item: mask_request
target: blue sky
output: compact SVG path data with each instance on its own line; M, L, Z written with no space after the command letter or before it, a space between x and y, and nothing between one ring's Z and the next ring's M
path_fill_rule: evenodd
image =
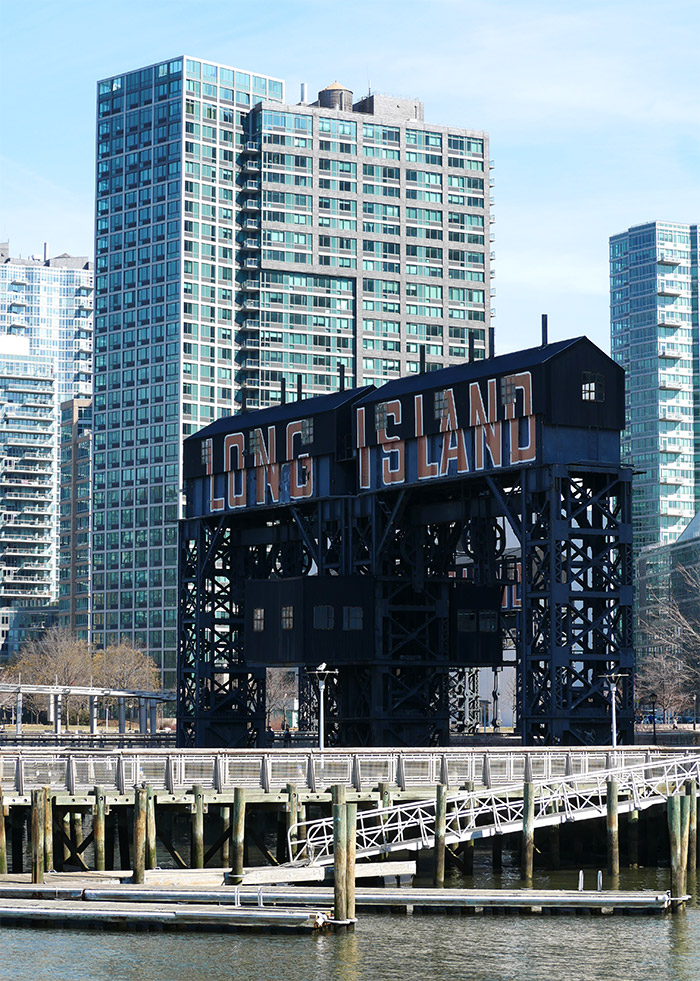
M336 78L359 95L368 90L422 98L427 121L489 130L495 163L496 341L499 353L538 342L540 312L548 312L552 339L585 333L606 349L608 345L607 239L630 225L654 219L700 221L700 74L698 70L700 4L695 0L661 4L644 0L544 0L535 3L524 0L355 0L335 5L324 0L245 2L236 0L122 0L115 4L81 0L35 0L29 5L0 0L3 43L0 79L0 239L10 239L12 254L40 253L46 240L52 253L92 254L95 80L184 53L284 78L289 102L298 101L300 82L307 81L312 94Z

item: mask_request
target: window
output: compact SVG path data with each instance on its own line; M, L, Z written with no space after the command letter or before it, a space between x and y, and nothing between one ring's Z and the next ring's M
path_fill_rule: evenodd
M599 373L583 371L582 376L582 381L581 396L583 401L605 402L605 379L603 374Z
M253 632L260 632L264 631L265 612L264 608L254 608L253 615Z
M323 605L316 605L313 609L313 623L314 629L321 630L334 630L334 610L333 606Z
M349 631L354 630L363 630L363 611L362 607L354 606L343 606L343 630Z
M448 409L447 400L447 395L446 390L434 392L434 417L437 421L447 416Z
M293 629L294 623L294 610L293 606L283 606L281 613L281 624L282 630L289 630Z
M516 389L515 380L512 376L508 376L501 379L501 404L504 405L512 404L516 402Z
M457 613L457 628L458 632L476 632L477 626L477 614L475 610L459 609Z
M498 629L498 615L496 611L485 611L481 610L479 617L479 622L480 630L483 632L495 633Z

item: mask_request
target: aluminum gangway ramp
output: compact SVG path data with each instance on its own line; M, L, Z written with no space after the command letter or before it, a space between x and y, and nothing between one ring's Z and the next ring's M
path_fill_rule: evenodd
M649 759L642 764L613 766L599 771L531 781L534 791L535 828L605 817L607 810L608 783L613 782L617 785L618 811L622 813L645 809L664 802L668 797L681 792L687 780L700 781L700 752L685 756ZM435 838L436 799L403 802L386 808L357 811L356 854L359 858L434 847ZM447 795L447 820L445 842L449 844L521 831L523 826L523 781L507 785L472 792L462 791ZM289 855L296 855L290 864L330 865L333 861L333 818L296 823L289 830Z

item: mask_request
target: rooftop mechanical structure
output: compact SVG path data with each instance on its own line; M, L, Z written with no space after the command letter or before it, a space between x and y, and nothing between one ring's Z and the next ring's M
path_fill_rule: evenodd
M180 744L203 747L263 744L266 667L285 666L313 669L322 661L335 670L326 686L329 742L355 746L446 745L452 720L467 699L474 667L501 665L504 631L513 639L517 657L518 725L526 744L596 744L611 740L610 675L617 676L617 741L633 741L630 469L620 467L619 444L624 421L624 372L585 337L390 381L381 387L356 388L219 420L186 440L184 446L186 509L179 536L179 661L178 728ZM315 714L312 681L300 670L302 716Z

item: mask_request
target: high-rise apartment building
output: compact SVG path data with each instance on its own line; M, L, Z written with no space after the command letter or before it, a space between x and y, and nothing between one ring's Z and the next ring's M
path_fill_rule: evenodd
M85 399L71 399L61 404L59 439L60 478L59 499L59 623L81 639L89 640L90 578L90 554L92 401Z
M491 252L488 137L483 132L426 124L421 102L371 94L354 103L351 92L336 83L321 91L317 102L286 105L280 79L183 57L98 83L95 336L93 595L92 636L96 647L125 638L158 658L166 685L174 684L176 659L177 536L182 438L221 416L274 404L300 386L306 396L337 390L342 372L348 385L378 382L412 371L485 356L490 352Z
M669 222L652 222L631 228L610 238L611 339L612 357L626 369L627 424L622 443L624 459L638 471L633 482L633 515L636 552L649 545L666 545L676 541L700 507L700 365L698 359L699 226Z
M61 401L76 397L92 397L92 353L93 269L87 257L77 257L64 254L51 258L45 244L43 257L14 258L10 256L9 243L0 243L0 333L28 337L32 354L49 357L54 365L57 408Z
M57 467L55 401L55 381L51 358L30 353L30 339L0 333L0 657L4 658L16 653L27 631L40 620L43 624L46 608L56 599L56 515L55 474Z

